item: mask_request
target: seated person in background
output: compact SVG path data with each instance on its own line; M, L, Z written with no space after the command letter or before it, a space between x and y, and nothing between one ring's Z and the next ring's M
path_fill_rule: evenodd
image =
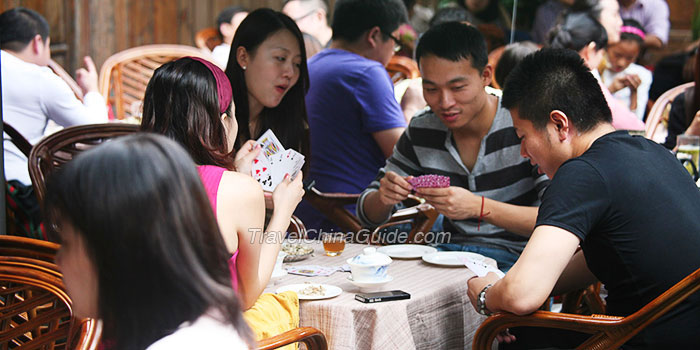
M64 127L82 124L99 123L107 122L108 116L105 99L98 92L97 71L93 62L88 56L84 58L85 68L77 70L76 81L82 90L84 103L79 100L68 85L47 66L50 61L50 48L49 25L42 15L32 10L18 7L6 11L0 14L0 37L2 81L2 97L3 121L13 127L33 145L43 138L48 121L51 120ZM16 180L27 186L31 187L26 156L5 135L4 140L4 156L5 178L9 180Z
M649 92L652 81L652 75L650 71L642 66L635 63L643 47L644 32L639 23L633 20L624 20L619 42L608 46L605 67L601 75L602 80L614 97L625 104L632 111L636 114L638 119L644 120Z
M574 0L573 4L568 12L583 13L589 14L603 26L607 35L607 44L613 44L619 41L620 37L620 29L622 25L622 20L619 11L619 5L617 0ZM561 17L559 17L559 22L561 21Z
M551 30L556 23L559 16L562 12L570 7L574 2L574 0L547 0L538 7L535 14L531 35L534 42L540 44L546 44L549 31Z
M477 311L484 314L503 310L520 315L532 313L540 307L550 295L577 289L600 279L608 291L606 311L613 316L627 316L636 311L700 267L700 215L700 194L692 179L674 156L663 147L641 136L630 136L626 131L616 131L611 124L611 113L595 79L590 74L587 64L572 51L544 49L526 57L508 78L503 95L503 105L510 110L514 126L521 139L521 153L553 179L542 200L535 229L521 256L501 281L494 273L468 281L468 294ZM700 293L696 293L644 329L625 345L624 349L694 349L700 341ZM518 328L509 330L514 335L516 348L575 347L590 335L542 328L533 339L543 343L530 343L529 332ZM503 339L513 341L512 335Z
M239 125L235 146L240 149L249 150L257 139L270 128L286 149L293 149L309 158L308 126L304 96L309 87L309 82L303 36L294 21L285 14L266 8L261 8L252 12L243 20L234 37L226 71L226 75L231 83L235 108L235 117Z
M306 33L301 33L303 34L305 50L307 58L310 58L322 50L323 48L321 44L315 37L310 34Z
M693 58L694 70L694 79L695 85L688 88L674 99L671 106L668 123L668 134L664 146L670 149L674 149L676 145L678 135L683 134L695 135L700 136L700 94L695 93L696 87L700 85L700 55L696 54Z
M464 22L473 23L475 20L473 15L463 7L455 6L447 6L439 9L431 19L429 23L429 27L432 27L442 23L455 21L458 22Z
M509 74L522 59L531 53L540 49L537 44L529 41L525 41L521 42L516 42L506 46L499 60L494 72L494 76L496 81L500 87L504 87L506 79Z
M146 89L141 130L163 134L176 141L186 148L197 165L228 251L232 255L229 260L234 288L238 289L243 309L252 307L268 283L293 211L303 195L301 176L297 176L293 183L287 178L278 186L272 196L275 207L269 223L263 234L265 210L263 191L258 183L249 175L251 161L261 149L239 151L235 158L233 146L238 126L234 117L230 84L224 73L215 65L202 59L187 57L165 64L156 70ZM234 159L238 160L236 168Z
M406 177L430 174L449 176L451 188L417 188L416 195L423 198L445 216L444 229L451 233L451 241L437 247L447 250L458 250L476 252L495 259L500 269L507 270L517 259L534 227L539 200L549 180L519 155L520 143L515 134L508 111L501 107L500 98L486 93L484 87L490 84L493 75L491 66L487 64L487 54L484 38L476 28L462 23L448 22L433 27L424 34L418 45L416 54L423 79L424 94L430 108L416 115L399 140L393 153L370 186L363 192L358 202L358 215L366 226L375 226L387 221L396 204L406 199L413 189Z
M640 23L647 34L644 39L644 47L659 49L666 45L668 41L670 26L669 16L670 14L667 2L663 0L618 0L620 7L620 14L623 19L633 19Z
M254 345L250 332L242 317L240 302L231 286L231 277L226 262L228 254L193 162L179 145L161 136L137 134L107 142L78 156L48 180L44 214L62 245L56 257L75 316L94 318L103 321L102 338L110 349L248 349Z
M295 21L299 28L303 33L307 33L314 36L321 44L322 48L329 47L333 32L331 28L328 24L328 6L326 0L286 0L281 11Z
M223 42L212 50L212 55L218 65L225 69L228 61L232 41L237 29L243 20L248 15L248 11L244 8L240 6L232 6L226 8L220 12L217 18L217 28L223 40Z
M306 99L311 139L310 178L316 181L316 189L325 192L360 193L372 180L377 171L391 154L394 146L406 126L406 118L393 94L393 86L385 68L396 49L399 26L407 21L405 6L401 0L337 0L334 11L333 38L330 48L320 52L309 61L309 77L312 81ZM309 229L326 231L338 228L304 200L296 213Z
M644 123L635 116L626 105L614 98L607 88L602 82L597 69L602 59L609 41L604 26L590 14L586 12L571 12L563 16L560 23L550 32L550 47L558 49L570 49L576 51L584 60L599 83L608 104L612 112L613 119L612 124L616 129L625 130L644 130Z

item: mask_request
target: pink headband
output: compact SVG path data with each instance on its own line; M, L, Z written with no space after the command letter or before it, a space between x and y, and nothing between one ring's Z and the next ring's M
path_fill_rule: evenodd
M217 87L217 92L219 103L220 113L225 113L228 109L231 103L232 99L232 90L231 85L229 80L225 74L219 67L212 63L207 60L197 57L189 56L184 58L189 58L200 62L206 66L211 72L215 79Z
M638 28L630 26L622 26L620 30L621 33L628 33L637 35L642 38L643 41L645 38L645 33L641 30Z

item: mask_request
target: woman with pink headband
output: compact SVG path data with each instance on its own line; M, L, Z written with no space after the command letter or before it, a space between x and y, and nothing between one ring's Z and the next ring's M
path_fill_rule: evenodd
M642 66L635 63L643 47L645 34L640 23L631 19L625 19L620 30L620 41L607 47L607 60L601 73L602 80L616 99L628 106L631 111L635 113L639 120L643 120L648 99L649 91L652 81L652 75L650 71Z
M249 174L251 161L260 152L259 148L241 151L234 156L234 144L238 129L233 107L231 86L223 71L208 61L193 57L186 57L165 64L156 70L146 89L141 130L163 134L180 143L190 154L197 165L227 248L232 255L229 262L234 286L238 290L244 311L253 306L270 279L278 253L292 214L304 193L300 175L292 182L288 177L278 186L272 195L274 210L266 230L263 230L265 215L265 206L262 188Z

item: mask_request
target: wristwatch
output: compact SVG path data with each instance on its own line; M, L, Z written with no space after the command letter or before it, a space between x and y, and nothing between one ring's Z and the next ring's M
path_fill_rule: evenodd
M482 290L479 294L477 300L477 304L478 312L483 315L490 316L492 313L487 309L486 304L486 293L489 288L492 287L492 284L487 284Z

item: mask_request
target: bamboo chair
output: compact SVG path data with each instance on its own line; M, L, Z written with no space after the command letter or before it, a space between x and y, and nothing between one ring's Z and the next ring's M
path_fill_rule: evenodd
M187 56L200 57L214 62L210 54L194 47L179 45L146 45L124 50L109 57L102 66L99 77L99 91L107 100L109 105L114 106L114 114L116 119L135 118L140 121L141 105L147 85L155 70L163 64L176 59Z
M278 348L287 345L300 342L306 345L306 349L311 350L325 350L328 348L326 339L322 332L312 327L299 327L275 336L261 340L258 344L257 350L269 350Z
M38 201L42 204L46 190L45 182L48 176L80 153L109 139L138 131L138 125L119 123L109 123L107 124L96 124L76 126L66 128L45 138L34 146L28 159L29 171Z
M64 80L71 89L76 97L82 102L83 100L83 94L82 90L74 79L56 62L52 59L50 59L48 66L54 73Z
M508 328L521 326L564 329L585 333L593 335L576 349L615 349L619 347L653 322L694 293L700 290L700 269L698 269L649 303L638 311L626 317L599 315L586 316L538 311L526 316L519 316L508 313L497 313L486 319L476 332L473 344L473 349L478 350L490 349L496 335Z
M694 86L694 82L690 82L675 87L665 92L654 102L645 122L645 137L660 143L664 143L667 133L667 129L666 124L668 120L671 106L674 99L688 88Z
M366 237L363 236L362 232L366 232L371 235L372 242L380 242L376 238L380 230L389 226L408 223L412 224L412 229L409 233L407 243L423 243L416 239L418 232L428 232L431 228L437 218L438 214L432 206L420 202L416 200L413 206L399 210L393 214L389 222L380 226L375 228L371 233L363 228L359 219L344 207L348 204L355 204L359 198L360 194L335 193L324 193L315 188L313 184L305 188L304 200L308 201L314 208L323 214L332 222L337 225L345 232L350 232L355 233L355 241L366 241Z
M196 33L194 39L196 47L203 50L207 52L211 52L216 46L220 45L223 41L221 36L219 32L216 28L212 27L208 27L201 30Z
M393 55L386 67L388 73L394 85L398 82L405 79L412 79L420 77L420 72L417 63L413 60L407 57L395 55Z
M0 349L67 349L90 350L96 349L101 333L101 324L93 319L80 320L73 317L70 299L61 280L62 276L53 260L58 248L58 244L21 237L2 235L0 239Z

